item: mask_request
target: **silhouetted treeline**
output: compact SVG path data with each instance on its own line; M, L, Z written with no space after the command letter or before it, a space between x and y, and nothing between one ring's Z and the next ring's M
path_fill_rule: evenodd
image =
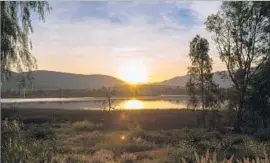
M113 88L113 96L127 97L136 96L149 96L168 95L183 95L187 94L185 88L181 87L159 86L161 85L138 85L133 87L129 86L121 86ZM56 97L60 98L67 97L104 97L106 96L106 92L104 88L100 89L93 89L89 90L85 89L66 89L44 90L25 90L25 98L52 98ZM2 92L2 98L18 98L23 97L22 93L16 90L10 90Z

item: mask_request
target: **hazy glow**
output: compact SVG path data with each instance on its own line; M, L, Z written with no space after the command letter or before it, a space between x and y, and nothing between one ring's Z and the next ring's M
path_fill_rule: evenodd
M210 48L209 55L214 59L213 71L222 70L226 69L225 65L221 63L215 45L211 40L210 33L206 31L204 23L208 15L216 13L221 5L222 1L195 1L145 2L141 1L119 2L111 2L69 1L67 2L51 2L52 10L45 15L46 21L44 22L39 20L38 16L33 16L32 20L34 31L31 35L33 46L31 53L36 57L39 70L46 70L75 73L84 74L100 74L113 76L124 80L128 80L134 83L142 81L151 82L159 82L180 75L186 75L187 71L186 67L190 65L190 61L188 56L189 50L189 43L196 34L207 39L210 44ZM128 66L121 65L135 59L142 62L147 71L132 74L121 71L128 71Z
M136 61L130 61L120 66L119 74L121 79L132 84L144 83L148 82L148 77L146 67L142 62Z
M142 109L144 106L142 102L138 100L129 100L128 102L127 100L124 106L125 109Z
M121 135L120 138L121 140L125 140L126 138L126 136L125 135Z

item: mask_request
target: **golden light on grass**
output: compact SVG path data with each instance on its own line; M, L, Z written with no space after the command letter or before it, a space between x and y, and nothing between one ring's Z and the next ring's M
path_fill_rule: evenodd
M121 79L131 84L135 84L144 83L148 82L148 76L146 67L142 62L138 61L130 61L125 63L118 68L120 68L119 72L120 76Z
M125 135L121 135L120 138L121 140L125 140L126 138L126 136Z
M127 118L126 114L125 113L121 113L120 117L122 121L123 120L126 120Z
M139 100L129 100L125 102L124 107L126 109L140 109L144 108L143 102L142 102Z

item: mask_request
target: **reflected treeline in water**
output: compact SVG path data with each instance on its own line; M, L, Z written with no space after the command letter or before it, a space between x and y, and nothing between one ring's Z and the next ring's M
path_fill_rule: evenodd
M145 99L136 98L128 99L114 99L109 102L108 99L96 99L94 98L90 100L80 100L80 99L73 101L68 101L64 99L58 99L63 101L60 101L53 100L43 101L45 100L38 101L35 99L25 101L21 100L15 100L12 102L7 103L7 101L5 101L2 105L3 108L12 108L16 103L16 107L21 108L52 108L75 109L88 109L93 110L91 109L107 110L110 108L111 110L120 109L181 109L186 108L186 103L185 98L181 99L180 98L176 99L155 99L153 96L151 100L151 98Z
M119 97L133 97L134 95L139 96L150 96L171 95L187 95L186 90L184 87L174 86L156 85L146 84L145 85L141 84L136 85L136 87L131 87L133 86L126 84L128 85L122 85L111 88L113 89L113 95ZM102 97L106 96L106 92L107 93L105 88L93 89L51 89L53 90L47 89L29 89L27 88L24 90L25 98L61 98L82 97ZM22 97L19 90L14 88L15 89L1 90L1 97L4 98L22 98Z
M115 109L181 109L186 108L186 102L183 100L146 100L134 99L130 99L128 100L113 100L112 103L112 108ZM100 108L104 109L108 109L108 102L106 101L96 101L95 103L100 106L101 106ZM89 109L91 109L90 106Z
M183 99L181 100L167 100L172 103L177 104L185 103L187 101Z

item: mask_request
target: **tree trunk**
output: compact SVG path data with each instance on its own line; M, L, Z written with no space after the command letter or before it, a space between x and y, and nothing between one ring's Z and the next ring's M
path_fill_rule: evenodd
M206 116L205 111L205 94L204 85L204 81L203 66L203 60L201 60L201 75L200 73L201 77L201 100L202 108L203 114L202 112L203 125L204 129L206 127L205 116Z
M109 94L108 98L109 102L108 100L109 106L109 112L111 108L111 99Z
M268 128L268 118L265 114L263 117L263 126L264 128Z
M242 125L243 121L243 106L244 100L243 102L243 98L241 95L239 102L239 106L237 111L237 115L236 119L237 117L235 125L235 129L237 132L241 132L241 128L243 124Z

